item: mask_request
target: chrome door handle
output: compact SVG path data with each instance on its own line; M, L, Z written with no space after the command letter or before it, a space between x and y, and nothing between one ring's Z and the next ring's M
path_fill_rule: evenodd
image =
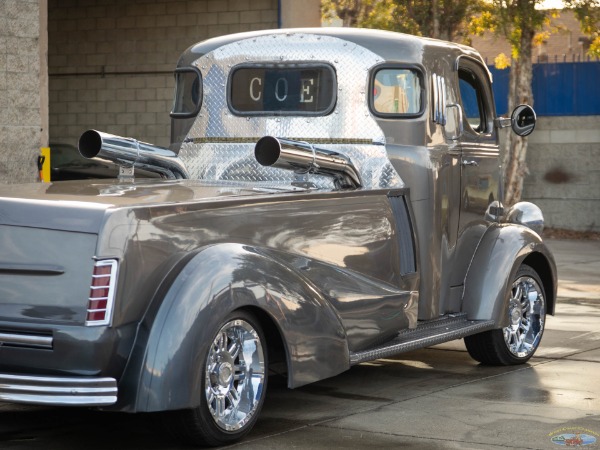
M463 165L461 166L478 166L478 162L473 160L467 161L468 160L463 160L461 164Z

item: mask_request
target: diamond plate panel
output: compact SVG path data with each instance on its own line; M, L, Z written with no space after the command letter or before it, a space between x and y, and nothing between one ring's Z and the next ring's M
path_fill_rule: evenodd
M191 178L207 180L221 180L250 182L262 184L289 184L294 181L310 181L319 187L334 188L330 178L318 175L299 175L286 170L262 167L254 160L254 144L265 135L310 142L326 142L315 146L339 152L349 157L358 169L365 189L402 187L403 183L386 156L384 133L369 112L366 93L369 69L383 60L377 55L358 45L338 38L301 33L287 33L254 37L223 46L195 61L195 65L202 71L204 96L200 113L180 149L179 156L185 163ZM230 70L238 64L253 62L287 62L325 62L333 66L337 76L337 102L334 110L330 115L317 117L285 116L239 116L232 114L227 105L227 83Z

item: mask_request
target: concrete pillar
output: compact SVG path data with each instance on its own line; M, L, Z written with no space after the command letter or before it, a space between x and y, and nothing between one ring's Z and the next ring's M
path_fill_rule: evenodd
M1 0L0 5L0 182L4 183L36 181L38 177L37 170L37 160L42 142L42 129L47 133L48 127L43 123L42 115L47 121L47 113L42 113L42 82L47 86L47 77L40 67L46 63L40 61L40 55L46 52L47 42L43 36L45 27L40 27L40 20L46 8L45 0Z

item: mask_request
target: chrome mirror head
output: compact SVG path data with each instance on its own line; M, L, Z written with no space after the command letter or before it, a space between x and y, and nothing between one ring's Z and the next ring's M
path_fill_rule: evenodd
M511 125L513 130L517 135L522 136L527 136L532 133L535 127L536 121L536 116L535 112L532 107L528 105L523 104L516 107L513 112L511 116Z

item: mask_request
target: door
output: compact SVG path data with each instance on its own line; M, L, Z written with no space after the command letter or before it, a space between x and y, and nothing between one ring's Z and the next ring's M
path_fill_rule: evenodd
M472 228L482 229L480 225L486 221L486 212L492 202L499 200L500 184L500 171L499 150L497 132L494 126L494 107L490 79L486 68L477 61L463 56L459 59L458 72L458 81L461 107L463 112L463 126L464 130L460 138L461 156L461 207L459 223L459 236L473 232Z

